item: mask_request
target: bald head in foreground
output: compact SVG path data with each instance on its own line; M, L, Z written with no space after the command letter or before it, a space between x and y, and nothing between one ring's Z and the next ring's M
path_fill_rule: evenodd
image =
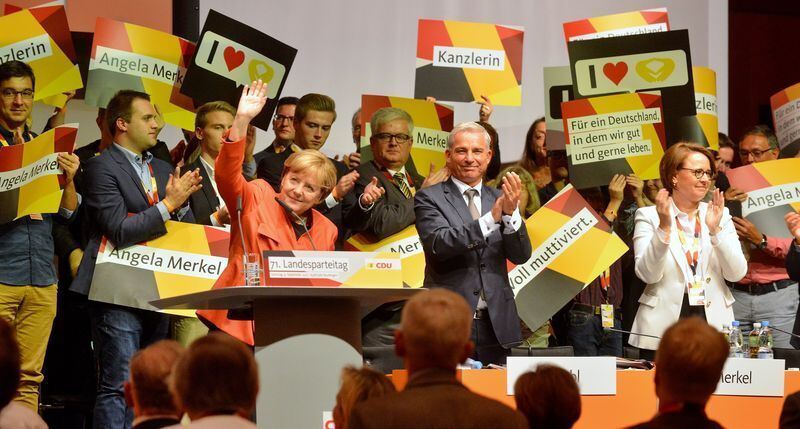
M524 416L501 403L471 392L455 378L456 366L471 354L474 346L470 339L473 313L466 301L456 293L442 289L434 289L416 295L408 301L403 311L400 329L395 333L396 353L403 359L410 379L403 392L365 401L355 407L347 429L439 428L443 427L474 428L528 428Z

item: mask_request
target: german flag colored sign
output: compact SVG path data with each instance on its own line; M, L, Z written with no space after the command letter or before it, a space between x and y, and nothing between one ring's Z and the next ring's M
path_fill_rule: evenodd
M800 83L797 83L771 96L770 101L774 124L782 157L794 157L800 150Z
M566 42L594 39L669 31L668 13L666 8L653 9L609 15L568 22L563 25Z
M34 100L42 100L57 106L62 106L66 100L62 93L84 87L78 66L65 11L63 6L54 6L20 10L7 4L5 12L16 11L0 18L0 28L14 31L4 31L0 37L0 63L15 60L25 62L33 69L36 80Z
M193 100L180 92L187 67L195 51L195 44L173 35L145 27L104 18L97 18L89 66L88 81L85 98L87 104L98 107L105 107L116 92L123 89L136 90L149 94L153 103L158 109L165 122L185 130L194 130L195 108Z
M755 163L730 170L726 174L732 186L747 193L747 199L741 203L741 215L755 225L761 233L771 237L792 237L784 222L785 214L800 210L800 162L800 158L789 158Z
M370 139L372 135L370 120L373 114L381 108L390 107L400 108L408 113L413 120L412 143L410 159L405 168L424 176L428 176L431 163L438 169L445 165L444 153L448 137L453 128L454 120L454 112L453 107L438 103L406 98L374 95L362 95L362 104L360 116L361 128L361 162L367 162L373 159L373 154L370 145Z
M481 23L420 19L418 26L418 35L416 60L415 98L422 99L429 96L445 101L467 102L480 100L481 94L489 97L495 105L521 106L522 67L524 30L518 27Z
M563 190L525 221L533 250L531 258L526 262L512 268L509 263L509 281L514 292L517 308L521 319L530 327L539 327L628 250L624 242L612 232L611 227L597 214L571 185L567 185Z
M171 221L166 221L167 234L156 239L119 250L104 237L98 252L95 269L89 296L91 300L147 310L159 311L148 302L179 295L210 290L227 265L229 242L229 233L226 229L202 225ZM194 310L166 310L166 312L183 316L194 317Z
M425 266L425 259L421 242L415 226L411 225L403 230L380 241L376 241L363 233L357 234L349 238L346 243L346 250L366 252L387 252L398 254L402 263L402 281L403 287L418 288L423 286Z
M24 144L5 146L0 146L0 225L27 215L58 212L63 191L64 179L57 161L57 152L73 152L78 127L76 123L54 128Z
M665 149L665 143L661 98L658 94L633 93L576 100L562 103L561 108L564 125L571 183L578 189L606 185L615 174L635 174L643 180L659 178L659 163Z

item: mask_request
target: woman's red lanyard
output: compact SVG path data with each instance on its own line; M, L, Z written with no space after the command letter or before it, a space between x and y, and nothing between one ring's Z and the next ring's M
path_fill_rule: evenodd
M154 172L152 167L148 162L148 166L150 174L150 179L151 185L149 193L143 180L142 183L149 205L152 206L159 202L158 190Z
M687 242L682 225L677 215L675 217L676 223L678 227L677 230L679 239L686 258L687 264L692 272L693 280L697 280L697 268L699 260L701 224L698 211L695 214L695 224L694 235L691 246Z

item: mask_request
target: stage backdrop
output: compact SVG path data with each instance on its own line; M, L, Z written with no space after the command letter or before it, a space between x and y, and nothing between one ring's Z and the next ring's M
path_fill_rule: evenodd
M520 26L525 28L522 80L522 107L497 106L491 122L499 129L503 162L515 161L521 155L526 132L533 119L544 115L543 67L569 64L562 26L564 22L617 13L660 7L667 7L671 29L689 29L693 65L710 67L717 72L717 95L721 131L727 131L728 33L727 1L701 0L688 2L679 0L567 0L560 2L545 0L505 0L494 2L471 0L433 2L422 0L410 0L395 3L369 0L352 0L345 2L310 0L299 2L276 1L254 2L247 0L200 0L200 24L211 8L258 29L299 49L282 95L302 95L308 92L321 92L331 96L336 100L338 117L324 151L329 154L350 152L355 149L350 133L350 118L360 104L362 94L379 94L402 97L414 97L415 66L418 18L441 19ZM455 123L476 120L478 111L476 104L452 103L455 107ZM265 147L274 137L271 131L259 135L258 148Z

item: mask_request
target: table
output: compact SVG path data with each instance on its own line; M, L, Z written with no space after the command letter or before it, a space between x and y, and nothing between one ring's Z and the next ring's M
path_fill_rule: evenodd
M582 416L573 428L577 429L587 429L622 428L651 419L656 413L658 404L653 382L654 371L632 370L618 370L617 375L617 394L612 396L582 396ZM800 390L800 371L785 371L784 397L751 397L719 396L713 395L707 407L707 414L728 429L745 428L777 428L785 396ZM514 397L506 394L506 370L459 370L457 376L470 390L515 407ZM398 389L402 389L407 380L407 372L403 370L393 371L392 379Z

